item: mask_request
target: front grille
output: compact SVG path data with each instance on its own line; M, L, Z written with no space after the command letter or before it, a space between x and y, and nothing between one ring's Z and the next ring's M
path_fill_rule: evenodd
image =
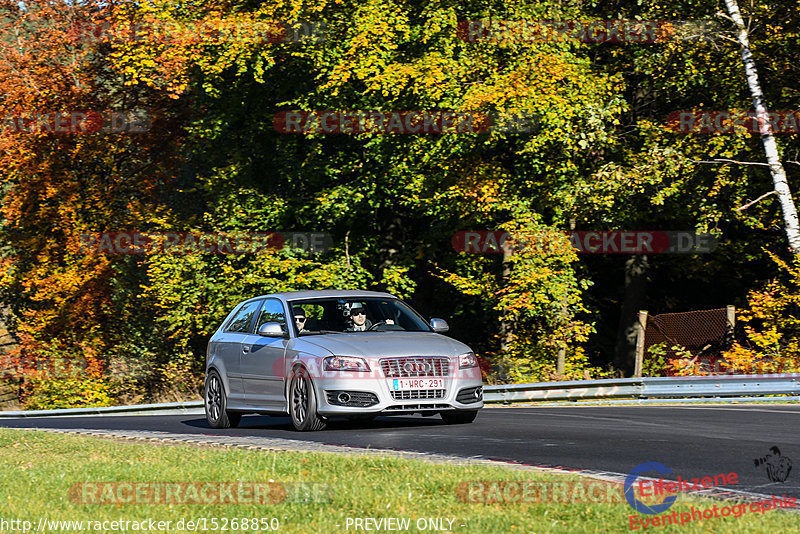
M440 399L445 397L445 389L431 389L429 390L410 390L392 391L392 398L395 400L424 399Z
M465 388L458 392L455 400L463 404L467 404L481 401L483 397L482 396L482 385L477 387ZM475 394L477 389L477 395Z
M402 405L395 405L385 408L384 412L407 412L412 413L416 411L429 410L439 410L446 409L444 410L452 409L452 406L445 404L406 404Z
M381 359L380 362L384 375L391 378L422 377L433 377L448 376L449 372L449 362L447 358L437 357L412 357L408 358Z
M348 391L337 390L333 391L326 391L326 396L329 403L333 405L353 407L366 407L378 404L379 400L375 394L370 392ZM348 401L343 403L338 398L341 393L346 393L350 397Z

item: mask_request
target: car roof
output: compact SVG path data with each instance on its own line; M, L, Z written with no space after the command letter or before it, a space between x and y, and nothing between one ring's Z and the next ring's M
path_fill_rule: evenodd
M249 300L272 297L273 298L280 298L284 300L295 300L319 298L341 297L348 298L361 297L386 298L397 299L397 297L388 293L362 290L308 290L306 291L297 291L285 292L262 295Z

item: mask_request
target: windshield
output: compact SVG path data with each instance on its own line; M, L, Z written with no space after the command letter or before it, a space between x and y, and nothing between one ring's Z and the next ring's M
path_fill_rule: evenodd
M396 331L431 332L430 328L417 312L398 300L393 299L354 297L356 298L330 298L295 300L289 301L289 308L294 318L293 322L298 335L307 335L352 332L375 332Z

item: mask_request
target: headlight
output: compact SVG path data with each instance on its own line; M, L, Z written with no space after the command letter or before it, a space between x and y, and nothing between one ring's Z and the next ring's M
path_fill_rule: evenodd
M470 368L478 366L478 362L476 356L471 352L467 353L459 356L459 368L461 369Z
M357 357L333 356L324 359L324 367L326 371L369 371L370 369L365 359Z

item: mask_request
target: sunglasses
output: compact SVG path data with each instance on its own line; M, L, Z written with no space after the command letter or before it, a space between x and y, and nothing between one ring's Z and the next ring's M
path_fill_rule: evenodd
M306 317L295 317L295 320L299 322L304 322L306 321Z
M352 315L366 315L365 311L361 310L357 310L359 311L354 311L353 310Z

